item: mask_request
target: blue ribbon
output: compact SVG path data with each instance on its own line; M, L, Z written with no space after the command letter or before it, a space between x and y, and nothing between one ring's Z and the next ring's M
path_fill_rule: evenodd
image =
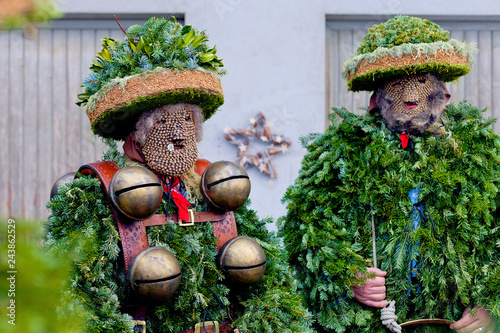
M419 208L415 208L412 212L412 226L411 231L413 231L420 227L421 216L417 210ZM418 188L410 190L408 195L410 199L413 206L416 207L419 205L418 198L419 191L422 189L420 185ZM411 284L411 279L416 278L417 274L417 261L413 259L410 265L409 284ZM420 247L420 243L418 240L415 245L415 256L418 256L418 248ZM409 247L409 253L410 257L412 256L413 246ZM408 287L408 294L409 296L411 291ZM420 292L420 287L418 287L417 292Z

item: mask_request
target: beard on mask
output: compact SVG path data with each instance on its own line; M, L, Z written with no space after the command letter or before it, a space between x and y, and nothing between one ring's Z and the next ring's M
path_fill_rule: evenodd
M443 82L437 76L429 74L410 75L397 79L386 81L376 92L375 100L380 114L386 123L389 129L398 133L405 133L411 135L416 135L421 133L431 126L440 116L450 96Z

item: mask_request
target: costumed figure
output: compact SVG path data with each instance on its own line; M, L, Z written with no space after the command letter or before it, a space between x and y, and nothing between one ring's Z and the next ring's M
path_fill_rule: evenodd
M315 316L318 332L500 332L500 250L498 240L500 234L499 197L500 181L500 138L489 126L495 121L482 118L484 112L464 102L454 105L445 105L450 96L444 83L455 80L469 71L475 47L449 38L449 33L430 21L408 16L398 16L383 24L372 27L362 41L357 52L344 66L344 74L352 91L372 91L369 113L359 116L341 108L333 107L332 124L324 134L312 134L303 140L307 150L299 176L283 197L288 204L288 214L280 220L280 230L289 253L289 261L295 267L302 292L306 295L308 306Z
M83 84L86 92L79 96L86 108L94 132L107 139L110 147L103 161L82 166L75 175L70 175L58 182L48 205L52 212L45 225L46 233L44 246L52 253L66 252L76 248L76 258L69 288L64 291L66 314L76 307L82 307L90 314L85 320L85 330L89 332L217 332L310 332L310 316L296 291L293 278L278 238L266 229L266 220L260 221L246 203L250 189L250 182L245 170L233 163L198 160L197 142L201 139L201 123L210 117L224 101L219 74L223 73L221 60L217 57L215 47L208 49L206 33L167 19L152 18L143 25L130 26L123 42L107 38L103 39L103 48L91 67L92 73ZM124 140L125 157L118 153L115 140Z

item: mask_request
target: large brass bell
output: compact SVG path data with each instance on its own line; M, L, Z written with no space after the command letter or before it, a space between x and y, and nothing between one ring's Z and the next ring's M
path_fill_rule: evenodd
M114 175L110 183L108 194L110 200L115 208L124 215L135 220L140 220L148 218L156 212L161 202L163 193L163 189L160 182L155 174L147 168L139 166L130 166L121 169Z
M238 236L229 240L221 249L218 256L218 264L220 268L225 274L228 279L232 282L247 284L257 282L264 275L266 268L266 256L263 249L256 241L249 237L245 236Z
M242 167L232 162L224 161L211 163L205 170L201 179L201 191L206 200L212 204L216 208L223 210L234 210L243 205L246 201L250 193L251 185L248 175Z
M159 304L164 302L175 293L180 283L181 275L181 269L178 261L174 255L169 251L162 247L150 247L139 252L132 260L129 266L127 277L130 288L141 301L150 304Z
M50 193L50 198L53 198L57 193L61 185L63 185L72 182L74 179L76 174L75 172L71 172L66 174L61 177L54 183Z

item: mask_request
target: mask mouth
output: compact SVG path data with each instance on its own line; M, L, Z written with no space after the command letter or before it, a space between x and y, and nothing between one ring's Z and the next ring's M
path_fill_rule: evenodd
M171 143L167 145L166 148L168 151L173 152L177 150L182 150L186 147L182 144L175 144Z
M184 140L176 139L175 139L171 141L171 143L167 146L169 146L169 150L172 151L177 150L181 150L185 149L185 147Z
M408 109L412 109L418 106L418 104L414 102L405 102L405 107Z

